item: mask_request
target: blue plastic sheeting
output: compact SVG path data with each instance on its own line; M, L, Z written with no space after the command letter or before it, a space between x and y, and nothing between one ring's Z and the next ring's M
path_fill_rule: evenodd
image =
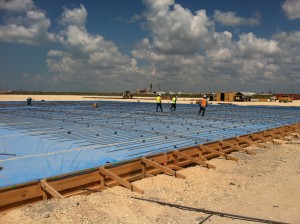
M229 105L210 105L207 109L205 117L197 116L199 109L198 105L178 105L175 112L169 110L171 104L163 104L164 112L155 112L156 104L150 103L99 102L99 107L93 110L91 102L80 102L33 102L34 106L24 106L24 102L6 102L0 104L0 153L7 153L16 154L16 156L0 155L0 166L5 167L0 172L0 187L8 186L81 170L152 154L169 151L200 144L242 135L300 122L300 108L278 107L245 107Z

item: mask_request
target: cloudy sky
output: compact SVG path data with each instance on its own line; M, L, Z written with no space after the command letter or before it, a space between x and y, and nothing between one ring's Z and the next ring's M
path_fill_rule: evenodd
M114 0L104 1L72 0L0 0L0 89L43 91L117 92L147 88L153 83L153 88L168 91L198 92L235 91L300 93L300 0L226 0L130 0L126 1Z

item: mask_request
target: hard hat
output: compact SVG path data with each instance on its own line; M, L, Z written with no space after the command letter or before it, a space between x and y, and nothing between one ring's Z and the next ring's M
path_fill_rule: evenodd
M175 96L176 98L178 97L176 96Z
M161 94L159 94L157 95L161 96Z
M206 97L206 95L203 95L203 97Z

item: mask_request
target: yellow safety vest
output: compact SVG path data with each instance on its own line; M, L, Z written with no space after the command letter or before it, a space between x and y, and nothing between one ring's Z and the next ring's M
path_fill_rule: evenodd
M172 99L172 103L175 104L176 102L176 97L173 97Z
M156 98L156 102L159 103L161 103L161 96L157 96Z

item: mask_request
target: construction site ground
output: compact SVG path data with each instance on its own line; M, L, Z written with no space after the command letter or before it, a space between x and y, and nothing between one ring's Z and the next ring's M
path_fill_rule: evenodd
M206 213L198 212L192 209L188 210L180 209L178 206L186 206L199 209L203 209L243 216L292 223L300 223L300 143L299 138L288 141L276 141L282 145L269 143L265 144L271 148L265 149L252 146L248 148L257 153L253 155L237 152L231 154L238 158L238 162L217 158L210 160L209 163L216 165L217 169L208 169L198 166L189 167L178 172L186 176L186 180L166 175L159 175L136 181L135 185L145 190L145 194L139 194L122 187L115 187L99 192L88 195L81 195L59 200L55 199L36 203L19 208L0 215L0 223L82 223L188 223L206 223L210 224L225 223L257 223L255 222L228 218L215 215L210 216ZM177 206L171 207L152 202L136 199L141 198L170 203ZM294 100L293 104L300 103Z
M280 145L274 145L269 142L270 149L264 149L251 146L249 148L258 154L252 155L241 153L232 153L235 157L240 158L238 162L217 158L210 161L210 163L216 165L218 169L208 169L198 166L190 167L181 171L188 178L180 179L165 175L153 176L134 183L145 190L145 194L139 194L122 187L116 187L88 195L76 196L60 200L51 200L40 202L17 209L0 216L0 223L104 223L199 223L210 215L194 211L183 210L175 207L165 206L156 203L139 200L131 197L144 198L178 205L204 209L244 216L290 223L300 223L300 155L299 140L293 140ZM212 215L205 223L213 224L220 223L256 223L249 221L245 221Z
M0 94L0 101L24 101L25 103L28 96L32 98L34 105L34 101L94 101L117 101L140 102L151 102L155 103L155 97L135 97L135 96L131 99L125 99L121 96L117 96L113 97L109 96L93 96L71 95L20 95L4 94ZM254 106L293 106L300 107L300 100L293 100L293 102L285 103L280 103L279 101L251 102L230 102L210 101L209 103L213 104L226 103L245 106L249 105ZM182 97L178 96L177 104L185 104L196 103L197 98L190 98ZM171 100L162 99L162 104L171 104Z

